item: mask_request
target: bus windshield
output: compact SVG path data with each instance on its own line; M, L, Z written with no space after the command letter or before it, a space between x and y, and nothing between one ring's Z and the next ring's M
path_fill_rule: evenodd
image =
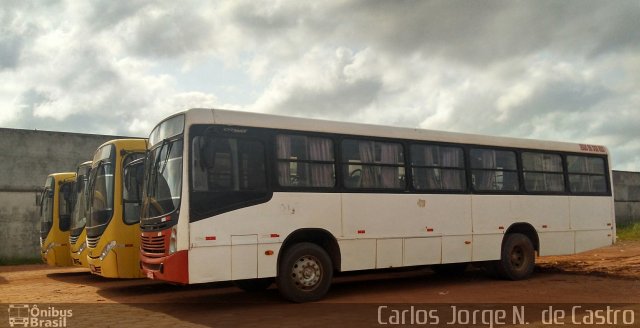
M74 204L71 219L71 233L75 236L79 235L86 224L87 196L87 187L88 177L91 169L90 165L84 165L79 167L77 173L77 180L74 188L73 199Z
M146 161L147 165L145 172L145 192L143 197L141 218L152 218L171 213L180 207L182 180L183 139L177 139L169 141L165 140L160 145L149 151Z
M53 195L54 181L52 177L48 177L45 184L45 188L42 193L40 207L41 235L41 239L44 241L52 227L53 221Z

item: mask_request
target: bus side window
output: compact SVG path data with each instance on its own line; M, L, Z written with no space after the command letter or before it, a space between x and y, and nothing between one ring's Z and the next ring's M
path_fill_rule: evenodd
M519 191L519 184L515 152L510 151L486 149L472 149L470 153L472 173L473 177L474 189L478 191Z
M466 180L463 149L458 147L418 144L413 144L410 149L412 156L411 164L413 175L413 185L416 190L440 190L463 191L466 189Z
M225 138L217 139L209 137L204 137L205 139L201 148L201 166L204 171L204 179L207 186L207 191L213 191L232 190L234 185L233 180L233 172L231 172L232 165L231 163L232 157L231 148L229 144L229 140Z
M194 156L192 167L194 168L192 178L194 182L194 191L206 191L211 192L234 191L261 190L266 187L264 167L264 152L263 145L259 142L247 139L223 138L204 137L196 137L198 144L198 157Z
M192 145L193 153L192 152L193 160L191 161L192 171L192 179L193 187L194 191L208 191L207 174L205 166L203 162L205 156L204 151L204 137L198 136L193 139Z
M605 166L604 159L598 157L584 156L567 156L567 161L569 177L569 183L571 192L578 193L606 193L607 191Z
M405 189L404 157L403 148L400 143L374 141L363 139L359 140L351 139L347 139L342 141L342 153L343 159L342 168L345 173L344 183L347 188L397 189ZM358 164L361 168L355 168Z
M562 160L561 156L556 154L550 154L534 152L523 152L521 156L523 167L524 184L525 188L528 192L563 192L565 189Z
M328 138L297 135L276 135L276 141L278 182L280 186L287 187L319 187L326 188L335 186L335 174L334 170L335 158L333 152L333 141Z

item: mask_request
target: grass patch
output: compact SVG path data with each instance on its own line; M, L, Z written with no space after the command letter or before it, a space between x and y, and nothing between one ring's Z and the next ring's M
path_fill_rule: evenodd
M637 223L626 226L617 228L617 236L619 240L640 240L640 223Z
M38 258L0 258L0 266L16 265L37 264L43 264L42 259Z

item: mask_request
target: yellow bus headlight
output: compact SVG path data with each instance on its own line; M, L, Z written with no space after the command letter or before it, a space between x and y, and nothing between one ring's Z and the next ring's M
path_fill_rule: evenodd
M100 256L99 259L100 260L102 261L108 254L112 249L116 247L116 241L112 241L108 243L102 251Z
M80 246L78 249L77 253L79 254L83 252L83 251L86 247L86 241L84 241Z

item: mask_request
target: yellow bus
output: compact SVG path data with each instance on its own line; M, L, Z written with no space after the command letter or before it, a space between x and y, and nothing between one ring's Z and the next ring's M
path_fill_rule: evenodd
M68 242L70 222L70 215L72 207L71 197L71 193L75 179L75 173L71 172L50 174L47 178L42 192L38 201L40 209L40 234L41 255L43 262L53 266L72 266Z
M96 150L92 163L89 189L88 194L88 205L86 229L86 240L88 252L87 259L91 273L111 278L134 278L141 277L139 262L140 237L139 232L139 206L137 201L128 201L123 198L124 187L123 182L123 172L126 165L135 160L144 157L147 145L146 140L142 139L116 139L105 143Z
M86 223L87 197L87 188L91 167L92 161L86 161L78 166L76 174L76 182L73 190L72 199L74 205L72 210L69 238L69 243L73 265L81 267L88 267L87 259L86 236L86 232L85 227Z

